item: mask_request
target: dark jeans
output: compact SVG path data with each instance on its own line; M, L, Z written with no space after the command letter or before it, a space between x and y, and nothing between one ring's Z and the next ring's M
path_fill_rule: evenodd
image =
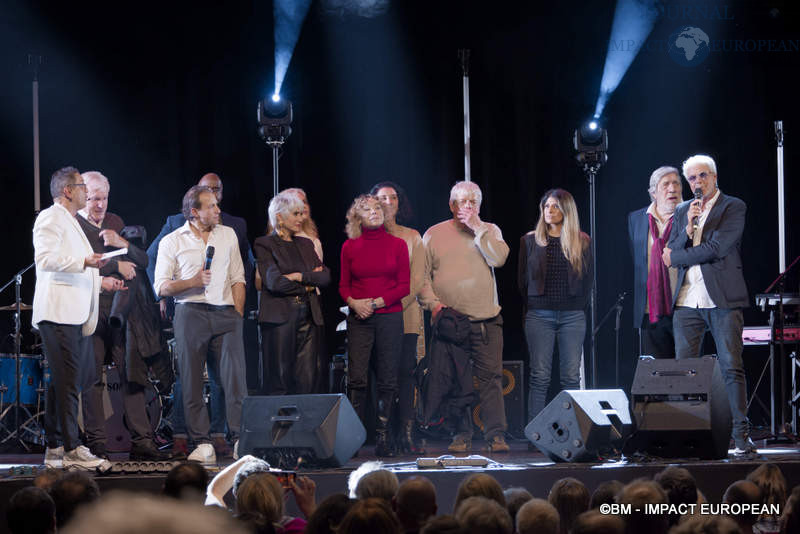
M360 319L351 311L347 319L348 353L348 385L355 408L363 423L365 408L363 401L366 395L367 380L371 355L374 347L378 401L387 408L392 403L397 391L397 377L401 354L403 330L402 312L387 313L381 314L375 313L366 319Z
M582 350L586 329L586 320L584 311L567 311L536 309L529 309L525 317L525 333L529 350L530 366L528 408L528 419L534 418L546 406L546 399L550 383L555 342L558 342L560 369L560 386L562 390L580 389L580 367Z
M95 378L91 387L84 391L82 399L82 407L87 445L92 446L100 445L104 447L106 443L105 418L103 403L103 393L106 385L102 379L102 370L107 352L110 350L113 362L118 368L125 423L130 432L132 443L143 444L152 441L153 434L146 408L146 404L143 386L128 381L125 362L125 336L122 328L111 328L108 321L112 303L101 296L98 320L95 332L91 337L91 350L94 358L93 374Z
M308 302L296 302L292 297L285 297L291 299L290 316L286 322L280 324L268 323L260 323L262 342L262 384L268 395L302 394L317 393L320 373L320 362L317 339L319 330L313 323Z
M401 422L411 421L415 419L414 408L414 394L415 380L413 375L417 364L417 348L418 334L412 333L404 333L402 339L402 347L400 359L398 381L398 416Z
M640 350L641 355L649 355L658 359L675 358L675 345L672 316L663 316L655 323L650 323L649 315L645 314L642 320L640 331L640 339L641 343Z
M481 321L473 321L470 326L469 353L472 360L474 383L478 393L481 406L481 418L484 423L483 433L486 439L490 440L496 436L503 436L507 427L502 389L503 320L501 314L493 318Z
M186 415L186 425L189 437L196 443L206 443L210 441L210 421L203 399L203 368L207 362L209 375L219 373L224 391L227 419L232 439L237 440L240 429L242 399L247 395L242 327L243 320L233 306L212 306L204 304L183 303L176 305L174 328L176 343L176 352L182 390L183 407Z
M742 439L749 434L750 427L747 412L746 378L742 360L743 342L742 336L743 328L743 314L741 309L700 308L676 307L673 314L676 352L676 359L701 357L702 343L706 330L710 330L716 345L718 360L726 385L733 422L732 436L736 439Z
M65 325L43 320L37 325L42 339L44 355L47 359L52 379L47 389L44 422L47 447L55 448L62 444L65 450L70 451L81 445L77 420L78 412L78 393L89 388L95 380L92 362L91 337L81 336L82 325Z

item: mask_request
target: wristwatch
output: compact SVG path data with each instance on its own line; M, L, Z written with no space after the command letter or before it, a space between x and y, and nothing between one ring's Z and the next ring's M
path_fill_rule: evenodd
M371 302L371 307L373 310L377 309L378 306L377 305L375 299L372 299Z

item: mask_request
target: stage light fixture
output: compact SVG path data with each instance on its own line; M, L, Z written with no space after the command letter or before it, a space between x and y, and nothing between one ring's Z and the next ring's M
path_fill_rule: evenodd
M278 102L280 101L280 96L278 93L274 93L272 96L272 101L277 103Z
M583 124L580 128L576 129L574 133L574 147L578 154L578 161L582 163L590 161L597 162L601 165L606 162L606 153L608 149L608 137L607 132L598 121L592 119Z
M260 136L269 143L274 142L282 143L291 133L291 125L293 118L291 101L277 98L275 93L272 97L263 99L258 102L257 113L259 126L258 131Z

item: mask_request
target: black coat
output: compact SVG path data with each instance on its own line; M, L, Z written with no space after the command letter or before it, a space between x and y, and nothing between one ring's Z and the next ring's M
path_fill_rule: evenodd
M329 268L323 265L316 254L312 240L297 236L293 238L300 253L305 269L301 271L302 283L295 282L282 275L298 272L289 255L288 243L282 240L276 233L258 238L253 245L257 262L257 268L262 280L259 310L259 322L280 324L286 322L290 315L290 297L307 295L314 324L322 326L324 323L319 296L316 291L307 291L306 286L327 287L331 279ZM318 267L322 267L321 271L313 271Z

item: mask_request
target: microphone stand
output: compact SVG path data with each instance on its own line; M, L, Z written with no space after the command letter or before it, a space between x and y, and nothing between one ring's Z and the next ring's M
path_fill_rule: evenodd
M615 386L619 388L619 377L620 365L619 361L620 353L620 334L621 313L623 309L623 302L627 293L626 291L618 295L616 302L608 309L605 315L596 326L592 332L592 339L594 339L597 333L608 319L611 315L612 311L616 311L615 324ZM598 386L595 382L592 387L597 388Z

